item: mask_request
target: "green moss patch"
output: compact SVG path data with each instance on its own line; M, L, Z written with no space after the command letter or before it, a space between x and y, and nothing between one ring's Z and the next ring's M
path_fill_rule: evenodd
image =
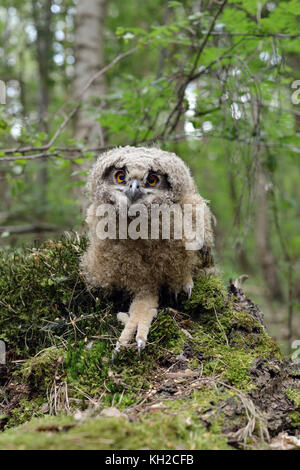
M131 423L126 418L107 418L97 417L89 419L82 423L78 423L71 417L51 417L36 419L21 427L7 431L0 436L0 449L54 449L83 450L129 449L133 450L146 448L155 449L174 449L178 448L195 449L214 449L218 450L230 448L222 435L207 431L204 426L196 422L188 420L184 414L159 413L145 414L143 418Z

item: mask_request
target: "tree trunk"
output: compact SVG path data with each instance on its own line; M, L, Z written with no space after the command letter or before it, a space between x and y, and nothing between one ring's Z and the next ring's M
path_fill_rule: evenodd
M79 0L77 6L77 10L75 22L75 78L74 82L75 94L75 98L79 96L88 79L104 66L104 40L103 33L107 0ZM95 121L93 116L89 114L89 108L99 108L105 92L105 87L104 76L102 76L92 84L86 92L84 96L85 107L83 105L77 114L75 124L75 138L90 143L103 145L103 137L101 128L99 123Z
M238 228L240 234L240 229L242 221L241 220L241 210L240 203L237 190L235 177L231 168L228 168L229 194L231 200L234 219L234 223ZM248 274L252 271L252 267L247 255L247 253L244 246L240 240L236 240L235 245L235 258L236 262L243 273L247 273Z
M167 57L167 51L166 47L162 47L161 51L160 52L158 63L157 74L157 78L160 78L162 75L165 61ZM169 2L170 1L166 0L164 2L164 10L162 22L163 25L167 25L168 23L169 18L171 10L169 6Z
M75 72L74 87L75 99L80 96L82 90L89 79L104 66L104 24L106 13L107 0L78 0L75 22ZM83 102L75 118L75 140L83 141L88 145L99 146L104 146L104 136L99 122L95 121L95 115L100 109L103 99L105 91L105 77L101 76L90 86L83 96ZM84 213L86 208L87 203L83 195L82 186L73 187L73 197L76 201L82 213ZM81 166L80 170L87 171L92 163L86 160ZM77 174L77 179L83 184L86 178L84 173L82 174Z
M38 106L39 128L41 131L48 132L48 126L47 117L49 101L49 79L51 60L52 39L51 24L52 17L51 8L52 0L43 0L41 5L38 5L34 0L32 3L34 21L37 32L37 39L36 43L37 51L37 57L39 78L38 101Z
M52 59L51 55L52 49L52 34L51 27L52 15L51 8L52 0L42 0L41 5L34 1L32 2L33 16L34 22L37 32L36 49L39 81L37 102L38 114L38 130L47 134L49 133L48 120L49 92L49 78ZM45 221L47 212L47 197L48 171L47 158L41 160L38 175L38 181L40 192L39 214L36 214Z
M266 179L264 171L261 165L259 165L257 179L257 196L258 204L256 220L256 240L258 259L261 265L266 284L268 287L270 299L275 300L283 301L283 293L277 271L277 267L270 243L270 229L268 213L268 207L266 191Z

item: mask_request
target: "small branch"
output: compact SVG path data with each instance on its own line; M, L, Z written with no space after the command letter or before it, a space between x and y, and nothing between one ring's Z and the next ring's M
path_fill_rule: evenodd
M295 39L300 38L300 34L294 34L292 35L280 33L237 33L233 33L224 31L224 32L218 31L220 32L214 31L212 33L211 31L211 36L219 36L224 37L222 36L237 37L247 37L264 38L268 38L273 37L271 38L286 39Z
M193 66L184 82L181 85L178 92L178 101L177 103L167 118L162 134L163 136L171 123L173 117L175 114L175 118L172 124L170 129L169 134L173 132L175 129L182 113L181 109L186 89L191 80L194 75L196 68L197 70L199 60L204 49L214 28L217 19L222 12L228 0L224 0L216 13L204 38L199 47Z
M198 64L199 60L204 49L214 28L217 19L222 12L228 0L224 0L220 6L220 7L216 13L204 38L200 46L195 59L192 70L190 71L190 75L191 77L198 66Z
M26 155L6 157L0 157L0 163L2 162L6 162L20 160L34 160L46 157L54 157L54 156L58 157L61 155L57 152L49 153L45 150L44 152L39 153L30 155ZM62 157L67 159L69 158L67 157ZM73 158L77 158L79 157L75 157Z
M138 49L135 47L124 53L119 55L109 64L96 73L88 80L86 84L83 88L78 97L79 102L73 109L66 117L46 146L46 150L52 146L68 123L78 111L80 107L84 97L84 95L88 89L99 77L103 75L109 70L117 63L124 58L133 53Z
M21 147L13 149L0 149L0 153L11 154L18 152L19 153L25 153L33 151L46 151L52 146L68 123L72 119L79 109L83 100L85 93L88 89L93 83L97 79L104 74L109 70L117 63L126 57L134 53L138 49L135 47L121 54L114 58L112 62L93 75L87 82L80 93L77 99L78 103L66 117L47 144L39 147L28 146L23 148ZM46 155L42 154L35 158L40 158ZM0 157L0 161L5 159ZM32 159L34 159L32 155Z
M0 226L0 233L8 232L9 233L15 234L34 233L48 232L49 231L54 232L60 230L58 227L51 225L43 224L42 226L41 224L37 225L31 224L33 225L28 225L6 226Z
M124 145L151 145L159 142L172 141L187 140L190 138L201 138L205 139L212 138L242 143L248 145L257 145L257 140L250 140L235 137L234 139L221 135L210 133L199 135L197 130L196 132L187 134L185 133L165 136L161 135L150 139L143 139L139 141L129 142L124 143ZM85 152L96 153L101 153L107 150L110 150L116 147L115 145L108 145L108 146L79 149L81 148L68 147L60 148L61 152L77 154L69 156L67 155L62 156L61 153L55 152L56 153L48 153L47 151L36 154L25 156L18 156L4 157L0 158L0 163L3 162L22 160L33 160L41 158L58 157L68 160L75 160L83 156ZM300 147L287 144L281 144L273 142L269 142L267 143L262 141L262 144L267 147L283 148L291 150L295 152L300 152ZM205 115L218 110L218 108L213 109L199 114L200 115Z
M124 53L119 55L109 64L96 73L88 80L86 84L83 88L78 97L79 102L73 109L66 117L46 146L47 149L51 147L57 139L70 120L72 119L79 109L83 100L85 94L88 89L99 77L103 75L109 70L117 63L124 58L133 53L138 49L135 47Z

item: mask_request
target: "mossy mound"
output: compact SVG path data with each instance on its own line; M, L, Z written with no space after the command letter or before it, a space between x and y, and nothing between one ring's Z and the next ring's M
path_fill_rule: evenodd
M147 449L171 449L184 447L188 449L217 450L225 450L230 449L224 436L215 432L208 432L204 425L200 423L199 419L189 420L188 414L178 414L169 410L168 412L145 413L143 417L131 423L126 417L108 418L98 416L78 421L68 416L34 419L30 422L13 430L7 431L0 436L0 449L25 449L76 450Z
M253 303L247 312L247 303L228 293L218 276L203 276L196 280L190 302L182 293L176 305L167 292L162 291L160 311L151 328L147 347L139 360L135 345L120 353L113 363L111 359L112 350L122 328L116 318L116 312L128 310L130 298L125 292L90 291L78 269L79 257L86 247L86 238L74 236L57 241L49 241L39 248L0 254L0 340L5 341L7 349L7 364L0 369L0 393L7 404L1 412L0 421L3 431L0 437L0 448L93 448L97 449L178 448L194 449L266 446L269 436L284 430L296 433L299 420L299 382L300 372L282 359L278 346L268 335L253 313ZM121 415L109 418L101 415L104 409L117 409ZM275 425L269 411L276 415Z

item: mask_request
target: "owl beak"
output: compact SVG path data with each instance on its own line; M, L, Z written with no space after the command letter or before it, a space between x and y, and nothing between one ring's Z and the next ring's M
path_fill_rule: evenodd
M133 179L130 183L129 188L126 192L126 194L130 201L133 202L140 198L142 195L142 193L140 189L140 184L139 180L135 179Z

